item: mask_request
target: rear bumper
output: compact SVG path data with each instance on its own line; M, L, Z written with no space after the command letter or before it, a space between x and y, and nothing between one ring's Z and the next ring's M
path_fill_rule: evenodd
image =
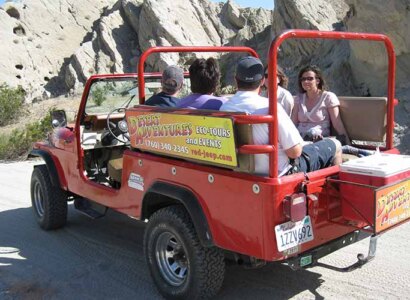
M302 253L285 261L290 267L294 270L316 266L322 266L336 271L345 272L353 271L355 269L359 268L371 260L375 257L376 249L377 237L368 232L357 230L316 248ZM343 268L336 267L319 262L319 259L340 249L364 239L370 237L371 235L368 257L366 257L362 254L357 254L358 261L350 266Z

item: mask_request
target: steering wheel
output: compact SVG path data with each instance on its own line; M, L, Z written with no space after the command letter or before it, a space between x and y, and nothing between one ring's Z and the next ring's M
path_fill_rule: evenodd
M125 117L116 124L114 122L110 121L110 116L114 113L120 113L125 112L126 108L124 107L120 107L114 109L108 113L107 118L107 128L110 135L118 141L125 144L129 144L130 140L130 136L129 136L127 123Z

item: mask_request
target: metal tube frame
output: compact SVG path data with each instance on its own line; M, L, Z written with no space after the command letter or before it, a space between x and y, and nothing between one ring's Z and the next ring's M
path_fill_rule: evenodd
M277 76L277 59L279 47L285 40L298 38L303 39L324 39L347 40L363 40L383 42L386 48L388 57L388 91L387 95L388 103L387 114L386 151L393 148L394 109L395 101L394 95L395 81L395 54L393 45L391 41L386 35L380 34L326 31L304 30L299 30L295 29L286 31L277 36L271 43L268 56L268 77L272 79L268 81L269 101L269 115L263 116L233 116L234 122L240 124L256 124L267 123L269 128L269 145L244 145L240 147L237 152L247 154L258 154L265 153L269 154L269 176L272 178L278 178L278 122L276 117L277 113ZM258 57L257 53L252 49L248 47L229 47L221 46L217 47L209 46L194 46L190 47L156 47L150 48L142 54L139 60L138 71L138 85L140 104L145 102L145 87L144 70L145 62L150 54L161 52L163 53L176 52L247 52L255 57Z
M363 40L383 42L386 48L388 57L388 88L387 97L388 101L387 106L386 150L392 149L393 145L394 111L395 97L394 99L395 79L395 54L393 45L390 39L386 35L380 34L344 32L325 31L303 30L290 30L282 33L275 38L272 42L269 50L268 63L268 77L273 79L268 81L269 101L269 113L272 117L277 115L277 80L276 76L277 68L277 58L279 46L287 39L293 39L297 38L304 39L324 39L347 40ZM272 122L268 123L269 127L269 143L273 146L273 150L269 156L269 176L275 178L278 176L278 160L277 149L278 143L277 118L274 118Z
M165 46L163 47L153 47L146 50L141 56L139 60L138 69L138 78L139 86L138 84L139 96L140 104L144 104L145 100L145 86L144 71L145 63L148 57L149 56L154 53L171 53L194 52L243 52L248 53L255 57L259 57L256 51L251 48L247 47L225 46L186 46L188 47L180 46L175 47L171 46Z

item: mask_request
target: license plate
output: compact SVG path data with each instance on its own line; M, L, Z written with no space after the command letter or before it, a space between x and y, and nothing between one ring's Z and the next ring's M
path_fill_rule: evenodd
M296 222L291 222L291 221L275 226L275 231L278 250L281 252L288 249L304 243L310 241L314 239L313 230L311 223L310 216L306 216L303 220Z

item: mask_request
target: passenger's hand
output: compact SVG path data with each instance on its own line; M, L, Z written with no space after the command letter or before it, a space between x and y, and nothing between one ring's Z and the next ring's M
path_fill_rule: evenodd
M323 131L318 128L315 127L311 128L305 133L304 140L306 141L310 141L315 142L319 141L323 139L322 132Z
M312 134L313 138L313 142L319 142L317 141L323 140L323 136L320 134Z

